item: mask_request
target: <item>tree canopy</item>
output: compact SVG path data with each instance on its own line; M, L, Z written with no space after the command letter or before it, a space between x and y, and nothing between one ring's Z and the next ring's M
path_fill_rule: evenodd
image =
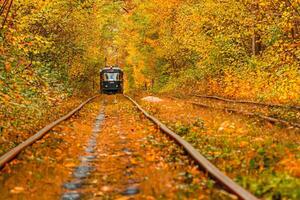
M98 0L59 0L55 1L45 0L2 0L0 12L1 16L0 43L0 84L1 110L14 109L21 105L49 104L57 98L62 99L75 93L81 93L98 89L98 71L105 65L119 65L125 69L127 90L138 89L146 89L158 92L217 94L230 97L252 99L284 103L299 103L299 92L300 78L299 74L300 44L299 34L300 8L298 0L228 0L220 1L214 0L192 1L172 0L168 1L156 0L120 0L116 1Z

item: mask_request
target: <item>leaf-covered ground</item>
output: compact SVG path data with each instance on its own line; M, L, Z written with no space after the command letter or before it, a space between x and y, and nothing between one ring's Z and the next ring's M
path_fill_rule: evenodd
M265 199L300 199L300 193L299 189L300 185L300 140L299 129L284 128L273 124L256 119L211 109L201 108L193 106L185 100L176 100L167 98L163 98L163 102L154 102L139 101L152 114L157 117L184 138L191 143L208 159L218 166L221 170L234 179L244 187L248 189L256 195Z
M86 198L98 197L100 199L130 199L121 194L129 188L135 188L140 191L134 198L137 199L179 199L196 198L205 199L211 191L208 189L209 181L205 175L199 171L195 165L184 155L182 150L166 137L148 120L127 100L123 97L117 97L111 96L106 98L105 114L106 116L101 133L98 139L98 150L99 160L95 171L88 182L94 183L89 186L91 193Z
M83 156L87 155L87 149L92 134L95 130L95 120L101 110L105 115L100 127L100 131L96 139L95 149L88 154L96 157L90 162L91 172L87 173L87 177L77 179L80 186L70 191L80 195L84 199L162 199L237 199L234 195L227 193L204 173L200 171L190 158L185 155L183 150L159 130L135 108L131 102L120 96L103 96L86 106L77 114L52 130L47 136L27 149L0 172L0 199L58 199L71 190L64 187L67 183L73 182L79 167Z
M92 130L94 121L99 111L100 105L98 101L87 105L78 113L70 119L57 126L51 131L41 140L29 147L13 161L2 170L0 172L0 187L1 199L59 199L62 192L62 184L70 175L73 169L79 162L78 157L83 151L86 142Z
M202 103L218 108L230 108L253 113L271 117L284 120L289 122L296 123L300 124L300 110L295 108L289 107L288 106L284 107L286 105L282 105L282 107L257 105L257 104L238 103L226 102L214 99L198 98L200 97L194 96L187 96L189 97L184 99L191 101L192 102L197 102Z
M11 107L5 104L2 106L7 109L1 109L0 112L1 121L0 122L0 155L1 155L10 149L14 147L25 140L39 130L48 124L69 112L81 103L86 97L78 98L80 97L73 97L64 99L58 98L53 98L51 103L40 100L34 99L36 100L28 103L29 104L24 106L22 102L19 106Z

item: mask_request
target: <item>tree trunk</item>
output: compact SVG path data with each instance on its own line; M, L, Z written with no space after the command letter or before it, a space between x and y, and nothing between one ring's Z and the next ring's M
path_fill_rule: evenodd
M256 54L256 37L255 32L252 37L252 55L255 56Z

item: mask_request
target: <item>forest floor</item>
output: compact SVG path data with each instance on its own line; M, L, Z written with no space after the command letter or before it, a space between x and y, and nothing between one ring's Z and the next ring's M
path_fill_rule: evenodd
M236 197L226 192L207 177L205 173L201 172L191 159L185 155L184 151L160 131L134 107L132 103L119 95L104 95L87 105L78 113L68 120L57 126L44 138L25 150L11 163L3 168L0 174L0 199L82 199L195 199L236 199Z
M84 96L73 96L75 97L70 97L63 100L59 98L55 99L53 97L53 102L49 103L30 103L34 106L27 105L10 110L5 111L9 113L5 113L1 109L0 117L2 117L0 124L0 155L4 154L7 151L12 148L13 148L45 126L45 125L50 123L69 112L82 102L88 97Z
M240 110L249 111L266 115L275 115L287 120L291 120L299 123L299 112L295 111L278 111L274 109L268 110L256 106L242 105L234 105L214 100L210 100L195 98L177 99L164 96L160 96L161 101L148 101L143 98L145 95L138 95L134 97L143 107L190 143L202 154L224 172L258 197L278 199L300 199L300 133L299 129L291 127L286 127L279 124L274 124L260 119L209 108L205 108L193 105L190 101L204 103L214 107L233 107Z

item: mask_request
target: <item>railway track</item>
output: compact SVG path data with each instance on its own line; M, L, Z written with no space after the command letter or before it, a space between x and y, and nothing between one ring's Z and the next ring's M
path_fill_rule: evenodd
M68 119L81 109L85 105L97 97L98 96L95 96L88 99L73 110L64 116L49 124L32 136L26 140L9 151L1 156L0 159L0 169L4 167L4 165L8 163L13 159L23 150L27 147L31 145L40 139L48 133L51 129L59 124L64 121Z
M229 99L217 96L203 95L193 95L196 97L208 99L213 99L222 101L232 103L249 104L257 105L261 106L270 107L276 107L280 108L291 109L300 110L300 106L290 105L275 104L267 103L258 102L246 100L237 100Z
M225 107L223 108L211 106L207 104L195 102L189 102L192 104L196 106L204 107L205 108L209 108L226 111L228 112L232 112L234 113L243 115L252 117L256 117L273 123L279 123L289 127L290 126L300 128L300 124L298 123L296 123L285 120L272 117L261 114L250 112Z
M157 119L145 111L138 103L128 96L125 95L126 99L127 98L134 103L139 110L148 118L152 121L165 133L173 139L181 146L182 146L191 157L196 160L197 164L199 164L204 170L208 172L210 176L227 188L233 193L242 199L253 200L257 199L256 197L247 191L237 184L235 182L225 175L216 167L197 151L192 145L187 142L182 138Z
M250 200L256 200L257 198L249 192L237 184L231 179L225 175L216 167L197 151L193 146L183 139L178 135L157 119L145 111L138 103L128 96L124 96L133 103L137 108L141 112L150 120L156 125L158 126L161 131L165 133L171 138L180 146L185 150L186 154L192 158L203 170L209 174L209 176L215 180L221 185L225 188L231 193L235 194L237 196L241 199ZM12 160L24 149L40 139L50 130L55 126L65 120L69 118L78 111L85 105L97 97L92 97L83 103L71 112L65 116L47 126L40 131L36 134L21 144L11 150L2 156L0 159L1 168ZM74 193L70 193L73 198ZM103 117L100 119L104 119Z
M222 111L234 113L250 117L254 117L273 123L277 123L285 126L290 127L300 128L300 123L292 121L287 120L285 119L267 115L260 112L256 112L243 110L225 106L216 106L209 104L196 101L189 100L188 103L197 106L210 109L222 110ZM194 97L199 98L210 100L215 100L235 105L239 104L248 105L260 106L264 107L268 109L272 108L283 109L287 109L296 113L299 113L300 107L298 106L286 105L274 104L270 104L258 102L249 101L245 100L236 100L228 99L216 96L196 95L194 95L190 97ZM177 99L179 98L172 97L170 98Z

